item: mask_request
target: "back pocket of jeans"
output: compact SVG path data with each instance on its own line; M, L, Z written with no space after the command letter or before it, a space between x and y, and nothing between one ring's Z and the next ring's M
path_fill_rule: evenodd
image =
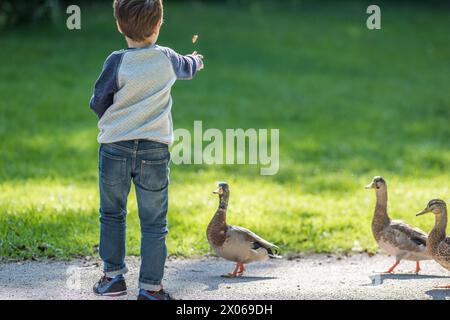
M101 152L100 174L102 183L110 185L115 185L120 183L124 181L126 174L126 158L119 157L111 155L105 152Z
M146 189L152 191L158 191L163 189L167 187L169 179L169 160L142 160L141 164L140 181L141 186Z

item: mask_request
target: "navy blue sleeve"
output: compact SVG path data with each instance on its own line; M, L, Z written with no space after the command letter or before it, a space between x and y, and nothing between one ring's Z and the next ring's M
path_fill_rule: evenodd
M188 80L192 79L200 67L203 63L201 59L193 55L181 55L177 53L173 50L169 48L159 46L159 48L168 58L171 62L175 73L177 77L177 79L182 80Z
M122 59L123 53L112 53L106 60L104 64L103 69L100 75L95 84L94 88L94 92L92 97L90 101L90 107L96 114L100 119L107 109L113 104L114 94L118 91L117 76L118 70L120 66Z

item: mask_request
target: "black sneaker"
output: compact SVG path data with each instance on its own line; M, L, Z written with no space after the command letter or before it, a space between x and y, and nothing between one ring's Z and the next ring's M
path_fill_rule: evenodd
M126 294L127 290L126 284L123 275L119 275L112 278L108 278L104 274L98 282L94 285L93 290L96 295L107 296L115 296L122 295Z
M158 291L149 291L142 289L139 290L139 296L138 294L137 300L174 300L170 295L170 294L166 292L162 289Z

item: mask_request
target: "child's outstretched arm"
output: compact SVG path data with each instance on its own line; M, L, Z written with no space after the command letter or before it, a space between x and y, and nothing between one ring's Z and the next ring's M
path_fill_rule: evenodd
M195 52L189 55L181 55L177 53L173 50L169 48L165 47L159 47L166 56L168 57L172 64L173 68L178 80L189 80L193 78L197 72L204 68L203 57L202 55Z

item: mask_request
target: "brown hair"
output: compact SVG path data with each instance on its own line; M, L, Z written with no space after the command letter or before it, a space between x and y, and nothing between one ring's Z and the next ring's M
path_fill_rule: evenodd
M123 34L134 41L142 41L151 36L154 32L163 15L163 7L162 0L114 0L113 4L114 14Z

